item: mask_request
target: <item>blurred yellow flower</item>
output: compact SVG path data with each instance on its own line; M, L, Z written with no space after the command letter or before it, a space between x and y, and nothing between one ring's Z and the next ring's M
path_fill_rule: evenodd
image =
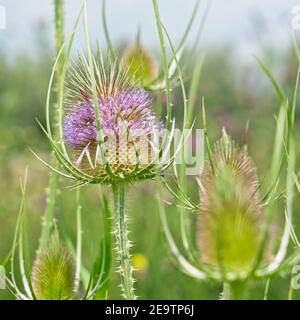
M143 278L147 275L149 267L149 262L146 256L141 253L134 253L132 256L132 264L135 270L138 277Z

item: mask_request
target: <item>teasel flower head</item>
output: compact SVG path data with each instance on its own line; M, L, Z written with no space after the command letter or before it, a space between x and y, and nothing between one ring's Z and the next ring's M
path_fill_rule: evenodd
M90 69L84 57L80 55L78 64L72 66L69 70L67 82L67 106L63 124L64 139L67 145L71 149L73 162L78 170L92 179L96 183L109 183L113 184L123 181L131 181L152 178L158 174L164 167L159 160L160 149L157 143L163 128L163 124L159 122L152 108L152 100L150 94L144 89L140 87L130 73L128 66L116 61L109 60L104 61L99 53L94 59L96 98L93 89Z
M242 276L248 273L253 264L258 252L262 237L264 218L264 213L258 192L259 186L256 171L256 167L246 151L239 148L224 131L221 140L215 144L212 161L214 165L213 169L209 164L206 165L204 171L199 180L201 202L200 207L200 215L198 229L198 244L202 261L205 265L218 272L226 275L231 274Z
M133 77L138 84L146 87L152 82L156 80L159 75L158 68L156 61L152 53L142 46L139 40L132 45L128 46L125 50L121 59L124 65L128 66L129 72Z
M39 253L33 266L32 273L32 284L35 295L38 300L66 300L72 298L74 294L75 278L75 266L72 257L61 242L57 233L55 231L54 235L50 238L48 247L43 251Z

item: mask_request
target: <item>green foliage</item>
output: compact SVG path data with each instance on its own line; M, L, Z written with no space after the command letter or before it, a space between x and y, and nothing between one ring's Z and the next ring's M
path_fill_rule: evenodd
M0 192L4 195L0 202L1 233L0 250L1 262L11 247L12 234L15 227L19 197L18 188L18 177L23 174L26 163L30 164L31 168L28 184L27 210L30 221L29 245L33 252L36 248L40 224L40 216L45 206L46 199L44 190L47 183L48 170L27 151L29 145L39 154L45 153L46 139L32 119L37 118L46 123L43 109L53 53L45 46L42 51L37 48L38 56L30 57L23 51L9 61L7 57L1 56L0 91L0 168ZM235 59L233 50L219 47L207 49L207 54L203 64L200 83L196 82L192 97L199 122L201 115L200 107L202 95L206 96L207 125L211 140L219 136L221 127L225 126L237 140L242 141L246 120L250 121L249 137L249 148L261 174L263 184L262 189L269 190L271 184L266 176L270 165L269 156L274 136L274 115L277 111L278 100L256 67L243 67ZM161 233L159 216L153 199L157 186L151 182L139 186L129 193L129 207L134 219L131 225L131 238L136 245L131 252L142 252L149 262L149 271L136 285L140 297L146 299L218 298L217 292L221 290L220 286L214 284L200 283L178 271L169 256L169 252ZM83 225L84 234L83 238L82 265L88 266L81 272L88 270L96 248L91 249L94 243L99 243L101 225L99 215L98 191L89 186L82 189ZM59 221L60 227L65 229L71 239L76 237L74 201L74 193L62 187L59 203L61 210ZM294 93L294 81L297 65L291 52L287 52L280 60L275 60L271 67L280 66L285 77L280 79L285 91ZM289 278L279 279L275 278L269 283L268 299L286 298ZM172 229L179 230L178 217L173 206L166 206L165 211ZM182 114L182 100L177 99L181 94L180 90L174 89L173 101L174 105L173 113L178 119ZM118 285L120 276L112 273L109 298L120 298ZM259 283L254 285L249 298L261 299L264 293L264 286ZM274 210L274 219L280 232L282 228L283 215L276 215L282 208L281 202ZM194 183L188 183L187 187L191 193L191 200L198 202L198 195ZM294 194L294 211L299 212L299 195ZM299 130L299 111L295 111L295 130ZM181 59L185 61L189 58L193 66L195 64L188 50ZM295 215L293 223L296 231L300 225L299 215ZM0 292L0 299L12 298L7 290ZM280 192L285 189L285 182L283 178L278 187ZM43 32L44 44L50 44L47 34ZM191 220L195 226L197 216L192 214ZM295 140L296 158L299 154L299 148ZM107 290L103 289L99 298L105 297ZM298 184L297 173L290 174ZM101 268L96 266L95 279ZM180 232L175 232L175 239L178 240ZM294 298L299 298L299 292L294 292ZM167 195L163 193L163 199L169 199ZM286 185L291 185L290 178ZM190 85L187 78L186 87Z

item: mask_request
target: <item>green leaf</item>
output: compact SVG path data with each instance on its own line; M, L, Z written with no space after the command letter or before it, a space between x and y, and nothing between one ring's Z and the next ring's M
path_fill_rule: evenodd
M156 22L159 39L160 43L162 58L163 64L163 68L165 80L166 96L167 110L166 129L170 129L171 125L172 111L171 90L171 87L169 75L169 67L168 63L166 47L165 42L163 31L163 27L158 6L157 0L152 0Z
M280 100L280 106L276 127L273 149L272 161L270 166L271 168L270 176L272 188L269 194L275 194L278 184L277 182L280 175L282 167L282 163L284 155L284 135L286 127L287 120L288 100L282 88L276 80L274 76L267 66L261 61L257 59L258 62L264 72L271 82ZM266 221L260 248L252 268L252 270L254 273L261 261L263 256L266 244L268 240L270 230L274 215L276 211L273 203L268 206L266 214Z

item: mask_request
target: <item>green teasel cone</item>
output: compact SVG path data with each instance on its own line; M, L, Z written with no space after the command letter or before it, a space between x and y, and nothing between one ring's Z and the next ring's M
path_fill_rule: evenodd
M66 300L71 298L74 293L75 271L75 266L71 256L65 247L61 242L57 233L55 233L49 241L48 247L38 255L34 264L32 272L32 284L37 300Z
M211 268L225 275L233 274L236 276L242 276L249 272L256 257L262 237L262 230L264 219L264 214L258 192L259 185L255 166L247 152L239 148L223 130L223 135L219 142L216 143L213 156L214 171L209 164L207 164L199 180L200 192L201 200L198 230L198 244L202 261Z
M155 59L153 55L138 42L127 47L124 52L121 61L124 65L128 67L129 74L136 83L146 87L148 85L158 77L158 67Z

